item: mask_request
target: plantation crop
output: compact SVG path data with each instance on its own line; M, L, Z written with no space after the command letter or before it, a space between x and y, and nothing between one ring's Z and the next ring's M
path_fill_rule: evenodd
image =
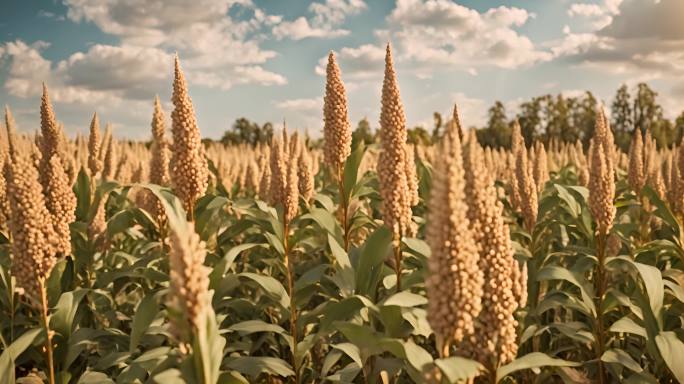
M0 186L0 383L557 383L684 383L684 148L657 148L649 132L635 131L628 155L618 150L603 110L599 108L591 143L525 142L515 122L511 150L482 148L473 132L462 130L457 109L438 143L432 146L408 145L403 105L388 45L381 103L379 142L368 146L352 140L343 77L331 52L328 62L324 104L323 146L315 146L309 138L284 129L266 146L203 144L184 74L176 57L170 132L159 99L155 101L151 127L152 143L117 141L108 126L102 135L98 114L93 115L88 138L66 139L44 86L39 133L19 136L8 107L2 138Z

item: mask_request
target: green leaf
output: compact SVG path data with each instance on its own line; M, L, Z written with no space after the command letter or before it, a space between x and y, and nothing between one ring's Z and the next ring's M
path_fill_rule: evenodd
M358 175L358 170L365 152L365 147L364 143L359 143L359 144L350 155L345 162L343 174L343 183L345 195L345 200L349 201L357 181Z
M363 366L363 362L359 348L355 344L349 343L341 343L339 344L331 345L332 348L339 350L343 352L361 367Z
M379 279L381 268L386 257L391 248L392 242L392 234L390 230L383 225L374 231L368 238L364 244L356 270L357 293L362 294L370 294L374 293Z
M212 384L217 383L220 375L220 368L223 357L223 349L226 343L225 339L220 333L214 311L210 304L213 291L209 291L209 295L206 299L208 302L204 310L200 315L199 323L193 339L193 360L196 373L201 373L197 378L197 383Z
M610 332L623 333L629 333L638 335L647 338L647 332L645 328L639 325L632 320L629 316L625 316L612 324L609 330Z
M74 319L80 302L88 291L87 289L80 289L80 288L73 291L63 293L59 299L54 312L50 318L50 328L68 339L76 325L74 323Z
M247 278L255 282L261 286L266 292L277 300L283 308L289 308L290 302L290 298L287 292L281 283L273 277L261 275L253 273L247 272L239 273L238 276Z
M347 253L344 249L329 232L328 236L328 243L330 247L332 255L337 263L343 270L352 268L352 266Z
M427 258L431 255L431 250L425 241L420 239L414 238L403 238L403 242L409 249L417 254Z
M605 351L601 358L601 360L607 363L616 363L621 365L635 372L639 372L643 371L640 365L625 351L621 349L616 348Z
M21 335L5 350L0 355L0 380L0 384L14 384L15 380L14 374L15 370L14 362L28 347L34 343L39 335L44 335L44 329L40 328L34 328Z
M226 365L229 368L248 375L255 379L262 373L264 373L286 377L294 375L292 368L288 363L281 359L272 357L263 357L241 356L243 357L231 358Z
M215 265L209 276L210 282L210 289L217 289L222 278L230 269L238 255L243 252L250 249L262 245L257 243L244 243L233 247L227 251L223 258Z
M654 267L636 262L632 264L636 267L640 274L644 283L649 299L649 303L655 317L660 323L661 315L661 310L663 305L664 295L664 286L660 270Z
M309 213L301 216L302 219L311 219L315 221L318 225L329 233L333 235L335 239L339 242L341 242L343 238L342 231L341 227L332 213L325 209L312 207L309 212Z
M498 368L496 374L497 382L514 372L526 369L539 368L548 366L565 367L574 367L581 366L581 363L573 362L555 358L553 358L541 352L533 352L518 358L508 364Z
M124 210L116 213L108 220L107 225L107 233L110 238L114 237L117 234L124 232L130 228L135 224L135 213L131 210Z
M416 344L409 338L404 344L404 349L406 358L411 365L419 371L422 371L429 365L433 362L432 356L425 349L420 346Z
M558 192L558 196L565 202L569 210L569 212L573 218L577 218L581 212L581 208L580 204L579 204L568 190L562 186L558 184L554 184L554 186Z
M385 306L413 307L422 305L427 304L427 299L425 296L416 294L408 291L403 291L393 295L386 300L382 305Z
M656 209L654 214L662 219L672 228L675 233L680 233L679 225L676 219L666 204L659 198L657 193L649 186L643 187L642 193L655 205Z
M445 375L449 383L453 384L463 382L479 375L485 369L479 362L461 357L450 357L442 359L436 359L434 362Z
M173 368L161 372L157 374L152 377L153 382L159 384L186 384L187 382L183 376L181 371L177 369Z
M109 378L105 373L90 371L86 371L78 380L77 384L103 384L114 383L114 381ZM169 384L167 381L165 384Z
M248 320L235 324L231 325L228 329L232 331L240 332L242 334L250 334L260 332L272 332L281 334L285 334L287 333L283 328L278 325L265 322L261 320Z
M139 344L140 340L147 330L159 311L157 299L154 294L150 294L145 296L136 309L131 328L131 333L129 346L129 350L132 354Z
M596 315L596 309L592 298L593 296L593 290L587 282L585 278L573 273L569 270L565 268L557 266L548 266L543 268L538 272L537 279L538 281L553 280L564 280L574 285L579 288L582 296L582 300L587 307L590 308L592 314Z
M347 298L345 298L338 302L332 301L326 304L322 312L322 317L320 321L320 332L324 334L331 330L333 323L340 320L347 319L357 313L358 313L361 308L374 306L372 302L363 296L358 295Z
M682 364L682 357L684 357L684 344L677 336L675 332L667 331L669 332L660 332L655 338L655 342L664 361L672 373L680 383L684 383L684 364Z

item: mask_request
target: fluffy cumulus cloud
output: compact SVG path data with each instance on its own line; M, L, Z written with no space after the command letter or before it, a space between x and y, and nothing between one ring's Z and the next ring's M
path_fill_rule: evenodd
M318 97L316 98L305 98L291 99L283 100L275 102L275 106L280 109L292 111L313 112L318 111L322 111L323 105L323 97Z
M282 21L276 24L272 30L274 36L278 39L288 38L294 40L299 40L307 38L332 38L349 35L350 31L340 27L348 16L357 14L366 9L367 6L363 0L327 0L323 3L315 2L310 5L308 9L312 16L309 18L301 16L291 21Z
M490 9L482 13L448 0L397 0L396 7L388 17L389 36L397 45L403 58L432 65L445 65L461 67L465 70L474 66L493 66L505 68L516 68L552 59L552 53L538 49L528 37L515 30L536 16L521 8L502 6Z
M73 64L79 62L85 55L79 53L74 55L69 59L56 64L46 59L42 55L41 50L47 47L47 43L39 41L30 45L20 40L15 40L0 45L0 59L8 64L8 76L3 86L9 94L22 98L28 98L40 95L42 89L41 85L44 81L51 89L52 98L58 102L75 103L92 103L104 101L115 102L120 101L123 94L126 90L117 85L119 92L109 92L97 83L79 84L79 81L73 82L72 74L78 77L93 75L92 71L86 69L81 73L77 63L75 71ZM117 65L113 61L107 65Z
M343 77L357 80L361 79L376 78L383 73L385 52L385 49L378 45L366 44L355 48L349 47L344 47L336 53L336 60L343 72ZM320 58L315 70L318 75L325 75L328 61L328 56Z
M595 29L600 29L610 24L614 16L619 13L619 8L623 0L604 0L600 3L572 3L567 11L567 12L570 17L583 18L588 20Z
M681 97L684 81L678 79L684 78L684 25L681 21L681 17L684 13L684 0L630 0L618 1L614 0L603 3L603 9L611 15L609 23L592 32L574 33L568 30L563 40L557 43L554 53L558 56L558 60L615 75L620 74L629 82L659 79L672 84L667 92L661 94L663 103L675 104L671 99L676 96Z
M478 126L482 126L486 124L487 118L487 112L490 105L484 100L477 98L470 97L463 93L459 92L451 94L451 98L457 106L461 122L465 127ZM442 116L446 118L451 118L452 114L452 110L450 110Z
M346 47L339 50L339 62L346 76L364 78L381 76L385 52L383 42L392 41L395 60L420 79L430 78L433 72L440 69L459 70L474 76L478 74L477 67L494 67L510 69L528 66L553 59L553 54L550 49L540 49L526 36L516 30L536 16L525 9L501 6L481 12L449 0L397 0L395 7L386 18L387 28L375 30L375 37L381 42L376 45L367 44L356 47ZM321 75L325 73L326 57L319 59L316 72Z
M178 51L191 80L196 79L200 85L227 89L236 84L280 85L287 82L285 76L265 70L261 65L276 56L276 52L262 49L260 33L281 21L279 16L268 15L249 1L223 0L199 0L191 2L180 0L129 0L125 1L107 0L96 2L85 0L64 0L68 8L68 18L75 22L92 22L106 33L120 38L123 46L130 46ZM228 13L234 9L247 15L239 20Z
M680 77L684 74L684 23L681 23L680 17L684 12L684 3L680 0L625 0L615 11L610 23L594 32L586 33L574 33L567 31L566 36L556 47L555 54L561 58L570 62L604 70L612 73L619 72L636 75L648 74L651 78Z

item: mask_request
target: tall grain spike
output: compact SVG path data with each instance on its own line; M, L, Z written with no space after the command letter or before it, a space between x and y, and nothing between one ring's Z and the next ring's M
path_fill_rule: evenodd
M339 174L347 158L351 152L351 144L352 138L350 124L348 118L346 92L341 76L340 70L336 62L334 53L331 51L328 57L328 62L326 72L326 85L323 110L324 114L324 153L325 161L333 171L335 175Z
M451 141L448 136L442 141L433 173L433 182L428 207L428 217L426 229L426 240L432 251L432 255L428 261L428 272L426 286L428 299L427 318L437 337L440 356L449 355L449 345L453 342L459 342L474 333L475 320L481 309L483 274L478 265L478 252L467 214L468 208L465 199L465 182L460 140L456 134Z
M406 171L406 154L405 147L407 139L405 116L392 59L391 48L388 43L386 50L385 72L382 90L382 105L380 119L380 127L381 149L378 160L377 169L380 185L380 194L383 200L383 218L385 225L391 229L396 241L405 233L409 226L411 218L410 198L409 194Z
M520 283L518 265L513 256L513 249L509 234L509 229L503 218L503 206L497 196L496 189L485 168L482 149L472 135L465 148L464 161L466 184L465 189L468 206L468 216L473 236L478 246L479 258L478 266L484 277L482 306L475 332L469 339L466 349L474 358L493 370L513 360L517 353L517 322L514 316L519 303L515 293L516 285Z
M95 112L91 121L88 142L88 165L91 176L93 178L97 177L102 170L103 166L103 163L100 158L101 148L100 134L99 121L97 112Z
M11 210L9 226L12 237L12 275L16 277L18 285L30 293L37 296L39 292L39 279L45 280L49 275L56 262L56 246L55 241L58 237L54 230L51 220L46 220L50 215L43 196L38 173L29 154L17 152L6 165L8 180L8 193Z
M186 209L189 213L192 218L195 201L207 190L209 173L202 146L200 131L198 127L192 102L187 90L186 80L181 68L179 59L176 54L175 61L173 92L172 101L174 105L172 117L173 151L171 165L171 176L176 193L183 202Z

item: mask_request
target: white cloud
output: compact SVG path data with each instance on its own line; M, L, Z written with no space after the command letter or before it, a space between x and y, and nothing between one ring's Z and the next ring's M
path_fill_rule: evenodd
M452 100L457 106L462 125L465 127L478 126L482 126L486 123L487 117L487 112L490 105L484 100L470 97L463 93L457 92L450 95ZM451 118L452 112L452 108L447 113L443 115L446 118Z
M620 10L620 6L623 0L604 0L602 4L590 3L575 3L571 4L567 12L570 17L582 17L591 21L591 23L595 30L598 30L603 28L611 23L615 15L619 14Z
M604 10L597 4L577 3L573 3L570 7L568 11L568 15L572 17L575 16L594 17L603 16Z
M87 0L65 0L68 10L67 17L74 22L84 21L93 23L104 32L120 38L123 46L133 46L179 52L189 79L200 79L200 85L227 89L236 84L258 84L265 85L283 84L287 81L282 75L267 71L261 65L276 56L276 52L262 49L260 32L281 21L280 17L267 14L247 0L196 0L190 3L183 0L129 0L125 1L105 0L98 2ZM243 21L231 17L228 12L233 9L247 16Z
M39 10L37 16L40 17L49 19L53 19L59 21L65 21L66 19L64 15L58 15L53 12L43 10Z
M663 0L657 3L650 0L627 0L623 2L613 1L606 6L619 12L613 16L610 24L593 33L567 33L564 39L556 44L554 51L556 55L569 62L603 70L610 73L626 73L635 76L642 76L647 73L651 78L680 77L684 75L684 25L679 21L680 15L684 13L684 3L680 0Z
M340 51L336 53L336 59L342 73L343 79L365 79L382 75L384 66L385 49L375 45L370 44L366 44L355 48L344 47ZM317 74L324 76L326 72L327 60L327 55L320 59L315 70Z
M299 17L292 21L283 21L274 26L272 32L277 39L286 39L299 40L307 38L334 38L348 35L350 31L339 27L345 20L347 16L357 14L366 9L367 6L363 0L326 0L325 3L312 2L308 9L313 15L310 20L303 16Z
M304 111L308 112L317 111L322 111L323 105L323 100L320 96L316 98L305 98L291 99L283 100L275 102L275 106L280 109L288 110L293 111Z
M273 29L273 33L275 37L279 39L288 38L294 40L300 40L306 38L334 38L348 35L350 31L342 29L336 29L332 30L321 28L312 27L309 22L305 17L300 17L291 22L283 22L277 25Z
M484 65L506 68L514 68L552 59L551 52L538 50L529 38L517 32L515 28L522 26L534 15L520 8L502 6L490 9L483 13L447 0L397 0L396 7L387 18L390 28L388 34L397 46L402 58L433 67L438 65L460 68L466 70L471 67Z

